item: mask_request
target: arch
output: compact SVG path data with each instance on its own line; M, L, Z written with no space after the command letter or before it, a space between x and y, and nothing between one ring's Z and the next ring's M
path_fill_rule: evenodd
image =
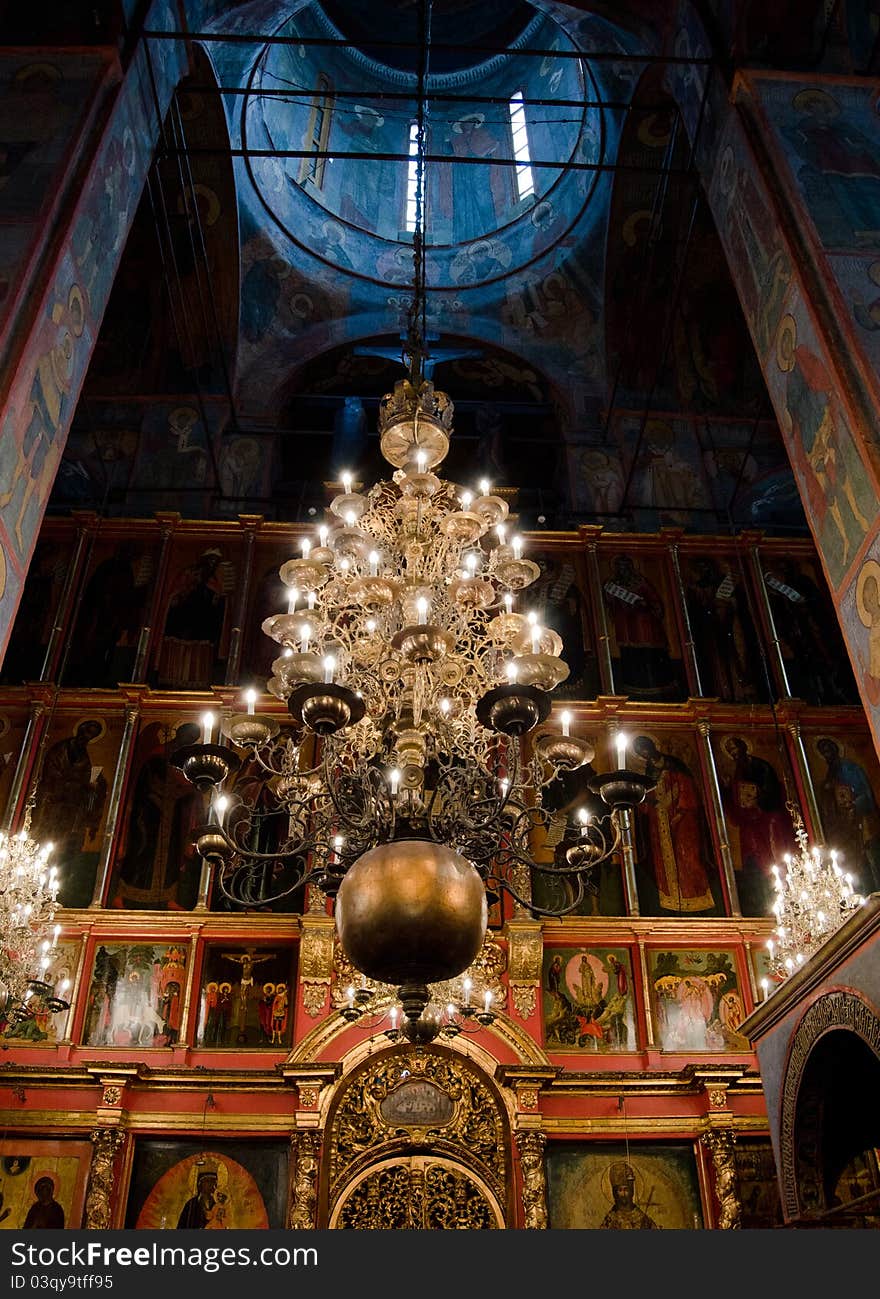
M880 1017L872 1005L853 989L833 989L819 996L806 1011L792 1036L783 1082L780 1104L780 1179L786 1219L821 1215L831 1209L835 1183L851 1158L880 1144L880 1121L876 1109L877 1086L880 1081ZM862 1103L855 1103L853 1088L862 1094Z
M450 1047L434 1044L420 1048L396 1045L370 1054L340 1078L327 1102L319 1222L329 1226L337 1223L349 1198L372 1177L372 1196L379 1187L395 1185L412 1171L425 1189L433 1176L447 1183L465 1201L482 1202L481 1218L494 1217L496 1226L512 1220L512 1129L510 1113L503 1094L488 1072L474 1061ZM444 1173L429 1174L430 1167L446 1169Z
M489 1185L478 1175L450 1159L427 1156L410 1156L383 1160L364 1169L337 1199L328 1224L329 1229L352 1227L368 1229L433 1228L498 1229L506 1226L503 1208ZM377 1222L377 1208L383 1219Z

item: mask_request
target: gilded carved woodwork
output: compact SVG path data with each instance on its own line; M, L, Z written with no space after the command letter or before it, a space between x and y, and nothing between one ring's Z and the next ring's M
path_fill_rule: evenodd
M535 1013L538 989L540 984L543 950L542 928L539 922L516 920L507 926L509 978L513 1007L520 1019L526 1020Z
M524 1215L524 1228L529 1229L547 1229L548 1225L546 1175L544 1161L544 1151L546 1139L542 1132L525 1130L516 1133L516 1143L519 1154L522 1179L522 1199Z
M367 1174L346 1197L341 1207L336 1224L340 1228L377 1230L402 1229L422 1230L427 1229L456 1230L495 1229L498 1225L496 1214L486 1193L465 1170L428 1159L411 1159L385 1166Z
M111 1226L115 1157L125 1139L125 1133L116 1128L97 1128L90 1134L93 1147L85 1209L85 1227L89 1230L108 1230Z
M320 1131L308 1129L293 1132L291 1136L291 1153L293 1164L293 1176L288 1223L289 1229L307 1230L316 1227L320 1149L322 1137Z
M723 1230L741 1229L741 1203L739 1197L734 1151L736 1132L728 1128L712 1128L703 1134L702 1141L712 1155L715 1178L715 1189L720 1208L718 1227Z
M331 916L303 916L300 950L300 978L303 1005L309 1017L316 1018L324 1011L334 969L334 949L335 927Z
M502 1192L506 1181L506 1126L499 1102L468 1061L429 1050L403 1050L381 1056L371 1061L349 1084L334 1115L329 1136L329 1165L331 1196L363 1159L387 1144L455 1151L468 1161L478 1163L494 1192ZM421 1084L417 1098L412 1085ZM447 1098L446 1103L439 1103L439 1096Z
M507 968L507 955L491 933L487 933L480 951L470 967L455 979L432 985L433 998L441 1004L461 1000L461 981L470 977L480 999L486 991L492 992L492 1006L495 1011L502 1010L506 1004L507 990L502 978ZM337 1010L347 1003L348 988L366 988L372 996L371 1010L381 1011L398 1001L397 989L389 985L368 979L357 970L343 951L337 937L334 947L334 974L331 990L331 1004Z

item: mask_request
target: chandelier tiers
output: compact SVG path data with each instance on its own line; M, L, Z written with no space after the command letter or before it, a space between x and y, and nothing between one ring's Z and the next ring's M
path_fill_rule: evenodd
M260 907L311 883L336 900L337 926L344 952L364 975L398 987L407 1022L416 1024L430 1002L429 986L460 974L474 958L487 928L487 896L504 892L536 914L562 915L579 907L597 866L618 848L626 810L642 800L652 782L625 769L597 779L596 789L609 812L580 825L578 844L549 861L534 862L537 843L557 844L579 834L544 798L558 776L583 767L595 757L592 745L571 733L571 716L563 712L561 732L548 725L552 690L569 676L558 633L541 626L523 594L541 573L511 529L507 503L484 481L476 494L441 479L437 472L449 448L454 405L414 368L382 402L379 424L382 450L393 470L391 477L361 494L345 473L326 520L279 571L288 593L286 611L265 619L262 630L282 647L266 689L287 704L294 728L282 736L274 719L255 714L253 691L247 694L247 711L222 722L226 744L213 744L213 717L203 718L203 743L179 752L173 760L197 787L218 789L241 765L234 746L248 754L248 770L262 772L261 794L250 799L232 786L229 813L217 815L196 839L225 896L239 907ZM570 901L556 909L531 906L529 870L570 879ZM266 836L266 798L274 798L282 830L271 843Z
M55 995L54 986L45 979L51 962L51 952L57 945L60 929L54 922L60 883L56 866L48 864L53 844L40 845L30 837L31 805L27 808L23 830L14 835L0 834L0 926L0 1015L9 1022L21 1023L34 1015L29 1001L37 993L49 1011L56 1012L68 1008L68 1003Z
M866 900L854 890L853 876L842 869L836 851L830 850L827 858L819 846L810 848L806 831L798 809L789 801L786 805L793 822L798 846L797 853L783 857L784 870L775 864L770 867L776 894L773 909L776 920L774 936L767 944L770 969L776 981L781 982L798 969L848 918ZM769 993L769 981L763 978L762 985L765 999Z
M349 985L338 1013L349 1024L359 1023L373 1030L381 1030L389 1041L396 1042L404 1039L414 1045L426 1045L440 1037L451 1040L463 1033L471 1035L494 1023L498 1016L493 1009L494 992L489 988L476 989L472 978L467 974L463 979L449 980L430 987L426 1004L420 1007L417 1015L407 1014L407 1003L399 1000L398 995L392 987L364 979L359 988Z

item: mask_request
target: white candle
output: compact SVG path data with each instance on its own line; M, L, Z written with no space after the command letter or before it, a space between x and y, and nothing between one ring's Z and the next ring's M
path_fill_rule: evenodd
M523 541L521 537L517 536L512 539L512 545L514 556L518 561L521 558L523 546Z
M422 625L426 622L428 613L429 605L427 599L423 597L419 597L416 602L419 620Z
M207 712L202 715L201 719L203 730L203 744L209 744L212 742L212 736L216 718L212 712Z
M446 717L450 710L450 701L446 698L442 698L439 702L439 707L442 715Z
M249 689L245 695L248 716L253 716L255 711L255 705L257 696L255 690Z
M341 480L345 494L350 494L352 485L352 474L346 471L341 474Z
M473 500L473 494L468 491L463 491L461 498L461 504L466 511L467 511Z
M499 542L504 543L506 539L506 526L503 524L498 524L496 528L496 532Z
M760 982L763 994L763 1000L766 1001L768 997L769 991L769 982L766 978L762 978Z
M345 515L345 522L349 528L354 528L357 521L357 517L354 512L349 510Z
M626 766L627 737L618 731L615 742L617 753L618 770L625 770Z
M333 847L335 854L339 854L344 846L344 839L342 835L335 835L333 842Z
M335 658L331 655L326 655L323 660L324 674L324 680L325 684L329 684L333 682L333 677L336 664Z
M465 565L471 576L473 576L477 569L479 561L478 556L473 552L469 552L465 557Z
M537 623L533 623L531 629L532 654L538 654L540 651L540 645L543 632L542 628Z
M506 669L506 673L510 684L516 683L518 676L518 666L515 660L512 659L507 662Z
M60 925L55 925L53 931L53 938L52 947L55 948L57 947L58 941L61 931Z
M508 615L512 612L513 596L509 591L504 596L504 601L506 612Z
M399 1013L399 1008L395 1005L390 1008L390 1016L392 1028L396 1030Z
M392 797L397 795L401 773L398 768L393 768L389 773L389 781Z
M378 573L379 555L375 550L369 553L368 559L370 567L370 575L375 577Z
M288 614L293 614L296 609L300 594L299 590L295 588L291 588L289 592L288 601Z
M348 1002L349 1006L353 1006L355 997L355 991L353 986L349 986L346 992L346 998Z
M325 547L328 539L329 531L327 524L322 524L318 530L320 543L321 547Z
M228 796L222 795L215 800L215 804L217 824L222 827L225 813L228 809L229 801Z
M509 789L509 778L504 777L499 780L502 796L506 801Z
M560 719L563 737L570 737L571 712L563 711L560 716Z
M484 995L484 1013L489 1013L490 1008L493 997L491 990L487 990Z
M309 557L312 543L309 538L304 538L302 542L301 549L303 558L308 559Z
M309 611L313 611L315 606L316 600L316 591L309 591L307 599L307 604Z
M465 1006L470 1006L470 995L472 987L472 981L469 977L465 977L463 981L463 987L465 995Z
M311 628L309 624L303 623L300 630L302 653L309 653L309 648L311 636Z
M425 468L427 463L427 453L423 448L419 448L416 452L416 462L418 467L422 472Z
M479 490L483 496L487 496L491 490L491 482L485 478L480 480L479 485Z

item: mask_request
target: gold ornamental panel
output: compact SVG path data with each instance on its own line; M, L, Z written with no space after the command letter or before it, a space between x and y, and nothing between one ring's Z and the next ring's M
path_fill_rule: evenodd
M450 1160L428 1156L412 1156L388 1161L364 1171L344 1193L335 1208L329 1226L338 1229L387 1230L493 1230L505 1227L503 1212L497 1199L482 1178Z

